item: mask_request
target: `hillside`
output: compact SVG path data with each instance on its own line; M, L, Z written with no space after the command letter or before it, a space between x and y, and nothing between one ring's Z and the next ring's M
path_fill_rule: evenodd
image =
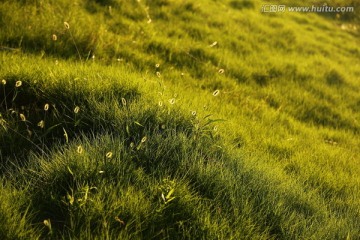
M279 12L260 12L269 1L151 0L56 0L2 0L0 7L0 239L360 239L360 136L360 64L359 2L329 1L328 6L354 6L354 12L341 13ZM296 1L277 1L286 6L304 6ZM312 0L307 6L324 4Z

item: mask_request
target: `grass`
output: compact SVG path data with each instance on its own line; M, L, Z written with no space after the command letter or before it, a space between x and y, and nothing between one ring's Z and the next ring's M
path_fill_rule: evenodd
M172 1L168 0L146 1L17 1L2 1L0 10L0 118L0 239L355 239L359 238L359 146L359 52L358 14L342 14L337 17L330 14L300 13L267 14L259 12L263 3L259 1ZM340 0L330 4L344 6ZM282 1L290 6L294 1Z

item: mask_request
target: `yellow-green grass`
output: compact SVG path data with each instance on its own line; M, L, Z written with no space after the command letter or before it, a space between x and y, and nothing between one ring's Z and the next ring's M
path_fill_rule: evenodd
M360 123L359 66L360 52L356 17L344 14L339 16L304 13L260 13L263 2L233 1L70 1L3 1L0 5L0 63L0 92L1 114L0 121L1 165L0 238L5 239L244 239L355 239L359 237L359 183ZM287 0L286 4L299 4ZM345 5L341 1L332 4Z

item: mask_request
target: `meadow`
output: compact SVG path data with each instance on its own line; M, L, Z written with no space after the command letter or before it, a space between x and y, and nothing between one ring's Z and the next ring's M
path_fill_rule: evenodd
M176 0L1 0L0 8L0 239L347 239L360 239L360 35L359 2L334 0L327 5L338 6L354 6L354 13L303 13L297 12L261 13L264 1ZM297 1L283 0L278 2L287 6L301 6Z

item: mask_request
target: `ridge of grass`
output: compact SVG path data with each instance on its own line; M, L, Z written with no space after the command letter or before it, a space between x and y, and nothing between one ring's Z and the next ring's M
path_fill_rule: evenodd
M359 209L359 108L358 60L360 52L356 30L349 28L357 24L356 16L342 15L337 18L313 14L260 14L261 1L174 1L168 0L146 1L3 1L0 5L1 45L0 60L0 115L0 239L289 239L355 239L360 236L358 219Z

